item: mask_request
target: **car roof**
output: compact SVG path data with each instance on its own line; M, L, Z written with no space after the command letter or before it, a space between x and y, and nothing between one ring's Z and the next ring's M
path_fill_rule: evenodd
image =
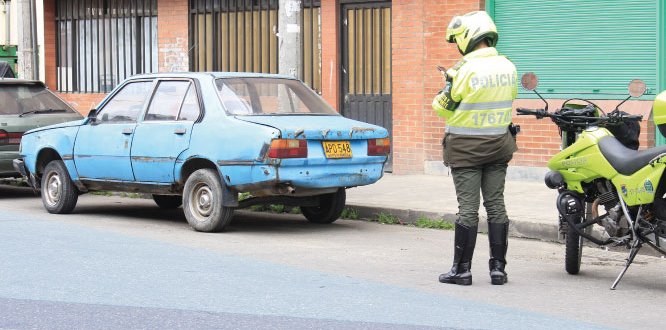
M156 78L194 78L213 77L214 79L221 78L238 78L245 77L266 78L297 79L293 77L286 75L262 73L246 72L176 72L172 73L158 73L142 74L133 76L129 79Z
M44 82L36 80L29 80L13 78L1 78L0 80L0 84L4 84L25 85L37 85L41 86L46 87L44 83Z

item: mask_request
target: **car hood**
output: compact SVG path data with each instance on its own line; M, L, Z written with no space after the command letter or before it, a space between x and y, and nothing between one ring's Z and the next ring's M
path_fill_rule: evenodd
M86 119L84 118L85 119L80 119L72 121L63 122L51 125L38 127L30 130L25 133L25 134L29 134L42 131L53 129L68 127L73 127L82 125L83 123Z
M381 138L388 137L388 131L384 128L374 125L346 118L342 116L328 115L274 115L270 116L236 116L237 119L267 126L273 127L280 130L283 138L317 139L322 140L361 139Z

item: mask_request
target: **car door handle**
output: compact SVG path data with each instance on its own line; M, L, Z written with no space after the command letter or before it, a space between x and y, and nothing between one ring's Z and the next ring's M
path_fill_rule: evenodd
M187 131L187 129L185 128L178 128L174 129L174 134L181 135L185 134Z
M122 134L127 135L131 135L133 133L133 129L131 128L125 128L122 130Z

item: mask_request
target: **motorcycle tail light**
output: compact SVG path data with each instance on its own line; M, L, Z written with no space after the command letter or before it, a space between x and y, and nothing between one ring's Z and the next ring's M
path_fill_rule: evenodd
M368 140L368 150L367 154L370 156L385 156L390 154L390 148L391 150L390 142L390 138L383 138L379 139L372 139Z
M275 139L271 141L271 146L268 152L268 157L273 158L307 158L308 153L306 140L288 139Z

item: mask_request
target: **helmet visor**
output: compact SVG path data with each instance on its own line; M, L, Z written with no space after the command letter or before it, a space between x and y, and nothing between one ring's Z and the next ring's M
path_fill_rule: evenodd
M463 21L461 17L459 16L454 16L450 23L449 24L446 31L446 38L449 43L451 43L455 42L455 36L463 32L464 30Z

